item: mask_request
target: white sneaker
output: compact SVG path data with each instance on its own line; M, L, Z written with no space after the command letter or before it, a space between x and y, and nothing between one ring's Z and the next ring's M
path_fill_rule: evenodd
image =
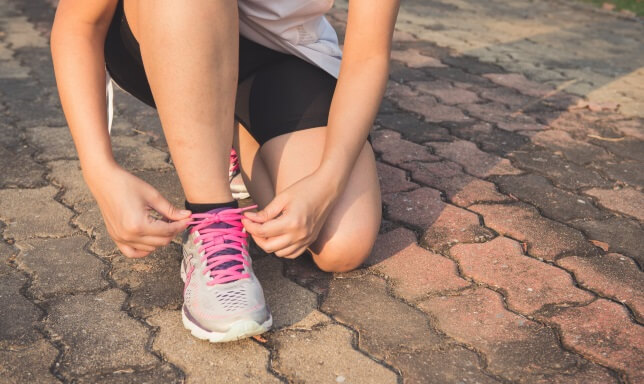
M242 212L255 207L244 208L221 208L212 210L202 214L193 214L191 226L183 234L183 261L181 267L181 277L185 283L182 313L183 324L195 337L213 342L226 342L248 337L266 332L272 325L272 318L265 300L262 288L252 269L252 263L247 250L247 235L241 223Z
M230 187L234 200L241 200L249 198L250 196L244 183L240 170L239 158L235 150L236 149L231 149L230 157L229 174L229 179Z

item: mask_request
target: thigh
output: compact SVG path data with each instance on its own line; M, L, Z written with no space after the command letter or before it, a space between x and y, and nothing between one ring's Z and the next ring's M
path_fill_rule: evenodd
M119 0L106 37L104 53L107 68L111 76L119 87L150 106L156 108L144 67L139 43L137 38L139 26L139 11L137 1L127 0ZM240 35L239 40L239 59L238 78L240 83L254 76L255 73L276 63L292 57L292 56L267 48ZM237 105L243 108L235 111L237 117L249 124L244 117L248 115L248 107L238 101ZM240 92L243 100L244 92Z
M247 189L254 202L261 208L265 207L273 198L275 194L273 184L265 165L259 154L260 145L250 134L243 124L238 122L235 127L234 134L233 145L238 154L242 178Z
M349 180L323 226L318 238L310 247L315 256L331 249L348 251L343 257L361 259L350 262L355 266L359 265L368 255L375 240L379 229L381 217L381 204L379 184L373 152L369 143L365 143L357 160L354 164ZM315 171L321 162L327 127L318 127L281 135L270 140L259 149L259 154L276 194Z

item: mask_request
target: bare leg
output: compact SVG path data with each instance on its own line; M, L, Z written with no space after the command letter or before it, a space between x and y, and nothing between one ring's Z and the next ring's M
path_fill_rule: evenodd
M233 133L234 109L238 72L238 13L236 1L222 0L193 0L186 2L170 0L125 0L124 7L132 30L140 45L144 66L157 107L167 142L187 200L193 203L211 203L231 201L232 197L228 183L228 165Z
M345 190L333 208L317 239L310 247L315 262L322 270L339 272L351 270L357 267L369 256L378 233L381 219L381 204L379 183L375 165L375 159L370 145L366 143L356 162ZM239 134L239 145L242 173L252 198L262 207L269 203L277 192L281 191L314 171L318 166L321 160L326 127L313 128L279 136L269 141L260 148L253 138L240 125Z

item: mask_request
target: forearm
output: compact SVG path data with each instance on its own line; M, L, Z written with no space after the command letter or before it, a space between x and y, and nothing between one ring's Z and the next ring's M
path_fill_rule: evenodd
M330 110L323 158L319 170L321 174L328 175L327 179L339 190L343 189L355 162L362 149L371 129L385 90L388 77L388 55L380 55L361 61L343 63Z
M83 26L72 27L55 22L51 37L51 49L55 75L62 107L75 144L80 162L85 174L86 169L96 169L114 165L106 118L105 74L103 46L104 48L105 27Z
M376 8L370 0L350 0L343 57L338 80L330 109L325 146L322 162L318 171L335 190L342 191L364 144L374 120L384 93L388 78L389 59L394 26L399 6L399 0L382 0Z

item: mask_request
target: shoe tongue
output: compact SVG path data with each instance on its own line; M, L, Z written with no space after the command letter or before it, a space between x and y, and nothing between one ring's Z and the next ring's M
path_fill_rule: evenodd
M237 261L228 261L228 262L221 264L214 268L214 270L222 270L237 266L242 265L242 263ZM215 254L210 256L210 259L215 259L217 255L224 255L237 254L239 251L232 249L225 249L220 251ZM205 228L232 228L231 225L224 222L220 222L214 223ZM224 243L234 243L230 240L224 240L223 237L214 238L212 243L216 245ZM220 212L232 208L224 207L222 208L217 208L209 211L206 213L212 214Z

